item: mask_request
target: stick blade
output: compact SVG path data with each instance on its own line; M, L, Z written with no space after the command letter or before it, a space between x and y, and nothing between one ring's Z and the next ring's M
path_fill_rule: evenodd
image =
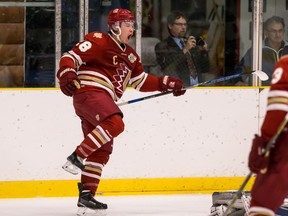
M269 79L268 75L264 72L259 70L254 71L252 74L255 74L261 81L265 81Z

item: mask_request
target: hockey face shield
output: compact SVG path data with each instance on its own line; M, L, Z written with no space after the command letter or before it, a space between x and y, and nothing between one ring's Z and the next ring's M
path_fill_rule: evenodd
M127 44L133 35L134 33L134 22L129 21L123 21L117 29L117 31L115 31L111 30L110 32L114 35L116 36L117 40L121 42L122 43Z
M125 21L120 22L124 24L122 25L124 25L128 28L132 27L133 30L137 30L138 28L137 27L137 23L136 25L135 21L129 20Z

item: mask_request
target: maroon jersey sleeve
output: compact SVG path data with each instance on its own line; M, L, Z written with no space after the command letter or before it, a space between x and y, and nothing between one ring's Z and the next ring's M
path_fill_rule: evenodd
M271 83L270 89L268 93L267 110L266 117L265 115L264 121L261 128L261 132L263 137L268 140L274 135L283 119L288 111L288 56L284 56L286 57L282 57L276 65L273 73L273 77Z

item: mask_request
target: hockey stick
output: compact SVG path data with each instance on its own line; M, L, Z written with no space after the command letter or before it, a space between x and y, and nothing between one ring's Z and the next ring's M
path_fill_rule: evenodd
M251 71L253 72L248 72L232 75L215 79L206 81L201 83L200 83L187 87L184 89L182 90L185 90L193 88L200 86L205 86L210 84L214 84L220 82L229 80L235 78L240 77L245 75L249 75L249 76L254 74L255 75L262 81L268 80L268 78L267 74L261 71ZM168 92L164 92L155 94L148 96L143 97L124 102L119 103L116 105L120 106L128 104L134 103L145 100L158 97L169 94L173 93L173 91L166 91Z
M275 143L279 136L282 132L286 125L288 121L288 113L287 113L277 129L276 133L274 135L267 144L267 145L262 155L264 157L268 155L271 148ZM252 176L253 173L250 170L250 172L246 177L244 181L235 195L231 202L228 206L226 210L223 215L223 216L227 216L230 210L231 210L235 203L237 199L239 199L242 195L244 188Z

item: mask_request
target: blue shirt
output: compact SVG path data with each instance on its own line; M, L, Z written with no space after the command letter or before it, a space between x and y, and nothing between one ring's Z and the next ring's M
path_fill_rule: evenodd
M183 47L181 43L180 44L180 39L176 37L172 37L175 42L179 47L182 51Z

